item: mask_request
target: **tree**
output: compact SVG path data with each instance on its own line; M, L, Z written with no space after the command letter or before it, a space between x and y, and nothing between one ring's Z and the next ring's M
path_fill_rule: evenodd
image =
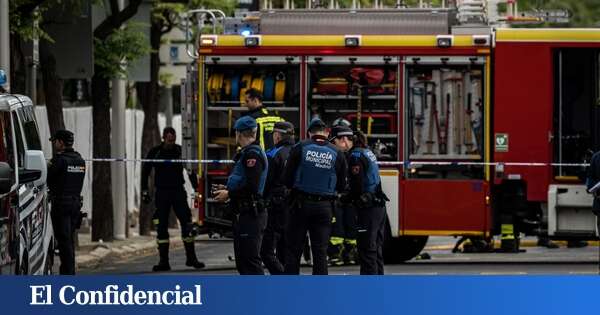
M121 61L134 55L129 50L132 43L127 42L130 35L120 29L126 21L135 15L142 0L130 0L128 5L123 10L119 9L117 0L109 0L110 15L98 25L94 31L95 45L96 50L95 55L94 75L92 79L93 143L93 152L96 157L109 157L111 153L110 100L110 92L109 79L119 74ZM93 203L92 240L96 241L100 239L107 241L113 241L113 205L111 187L111 174L110 163L94 163L93 176ZM138 47L131 50L139 52L143 50Z
M159 78L160 62L159 52L163 36L175 28L180 27L180 19L185 10L201 7L219 9L223 10L227 15L234 11L235 2L231 0L197 0L188 5L177 3L168 3L169 1L160 2L158 1L154 3L151 18L150 42L152 51L150 57L150 82L137 82L136 87L138 94L144 113L144 119L142 139L142 153L145 157L152 147L156 145L160 142L160 138L158 122L159 98ZM152 205L142 204L140 209L139 220L139 229L140 235L149 235L151 226L151 218L153 210Z
M59 6L64 10L74 10L80 6L80 0L69 0L65 1L51 0L18 0L10 2L11 51L15 52L11 56L11 76L13 84L13 92L25 94L25 89L27 74L27 65L21 43L40 38L40 61L47 114L51 134L60 129L64 129L64 120L62 112L62 80L56 75L56 61L50 50L50 46L54 43L52 38L45 32L44 27L54 22L50 19L44 20L44 13L51 7Z

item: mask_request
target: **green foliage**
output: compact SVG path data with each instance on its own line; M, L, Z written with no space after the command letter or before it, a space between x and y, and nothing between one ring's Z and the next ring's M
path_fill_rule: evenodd
M126 70L122 65L125 63L130 63L150 53L151 50L148 39L140 30L141 26L139 23L128 23L126 26L113 32L107 39L103 41L95 38L95 49L94 54L95 62L100 68L104 69L104 73L100 73L103 77L108 78L119 76L126 76Z
M567 9L571 14L571 23L567 26L576 27L600 27L600 1L596 0L519 0L519 6L520 10L543 9Z

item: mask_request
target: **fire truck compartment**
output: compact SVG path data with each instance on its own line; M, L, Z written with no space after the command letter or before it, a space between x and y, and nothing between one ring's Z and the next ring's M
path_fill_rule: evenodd
M562 164L567 163L584 163L589 162L592 153L600 149L600 126L599 79L599 49L569 48L556 50L554 54L555 86L554 129L554 162ZM575 180L582 179L585 175L585 169L581 167L565 166L556 166L554 170L555 180L568 179Z
M369 145L380 161L396 161L398 156L398 132L397 128L398 116L398 58L385 56L311 56L306 59L308 64L307 109L307 121L315 117L320 117L328 124L339 118L347 119L353 127L362 131L368 135Z
M401 226L403 235L479 235L483 236L489 227L489 208L486 204L486 198L488 191L488 184L482 181L474 180L458 180L454 181L436 180L412 180L402 182L402 209L401 214L402 222Z
M413 167L407 170L407 178L483 179L485 169L481 164L450 165L434 162L452 161L475 162L484 162L484 156L484 59L480 57L406 57L405 68L404 107L404 151L410 162L416 162Z
M235 134L232 129L234 122L248 109L242 105L245 101L245 91L250 88L254 88L263 94L263 104L271 113L279 116L293 123L298 135L300 128L300 58L296 56L205 56L204 61L204 71L203 75L204 85L204 131L207 138L203 150L205 159L216 160L230 160L235 156L237 148L235 141ZM233 216L228 205L214 202L211 198L207 198L206 209L206 223L210 225L213 231L229 231ZM225 184L231 165L215 163L204 166L206 176L204 188L206 196L210 196L210 189L213 184Z
M596 218L591 209L593 198L591 194L587 193L585 185L550 185L548 195L548 235L556 237L562 236L571 237L575 236L586 237L594 237L596 234Z

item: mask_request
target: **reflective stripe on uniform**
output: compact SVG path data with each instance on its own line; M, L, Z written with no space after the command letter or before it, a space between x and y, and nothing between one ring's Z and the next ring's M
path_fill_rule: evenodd
M186 243L189 243L194 242L195 238L192 236L188 237L182 237L182 241Z
M345 239L344 242L346 244L353 245L357 245L357 240L355 239Z
M152 222L154 225L158 225L159 223L159 219L153 219Z
M344 243L344 239L341 237L337 237L331 236L329 242L333 245L340 245Z
M162 244L169 243L169 239L157 239L157 244Z
M285 121L283 118L276 116L266 116L264 117L260 117L255 119L259 127L258 133L260 146L265 150L265 143L264 132L273 132L274 127L275 123ZM262 109L263 114L270 115L266 109Z

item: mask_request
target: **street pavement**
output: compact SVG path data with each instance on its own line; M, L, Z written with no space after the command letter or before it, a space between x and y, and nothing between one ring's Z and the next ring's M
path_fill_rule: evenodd
M523 253L492 253L474 254L450 253L455 238L432 238L423 252L430 255L430 259L414 259L403 264L391 265L385 265L387 275L477 275L551 275L555 274L572 275L587 275L598 274L599 246L590 246L583 248L567 248L551 249L539 247L527 247ZM232 241L228 239L204 239L196 242L196 251L199 259L205 262L207 266L204 270L194 270L185 266L185 255L182 248L176 248L171 251L170 256L172 271L164 274L187 274L191 275L220 274L226 275L237 274L233 257L233 248ZM156 254L151 253L144 255L139 254L130 256L106 259L94 266L80 268L78 274L150 274L152 266L158 261ZM359 266L342 266L338 267L330 267L329 274L340 275L359 274ZM311 274L310 266L304 265L302 269L302 274Z

